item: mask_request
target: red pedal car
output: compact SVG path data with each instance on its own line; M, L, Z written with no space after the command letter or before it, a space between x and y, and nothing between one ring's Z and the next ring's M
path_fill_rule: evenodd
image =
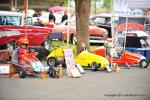
M118 64L118 65L127 64L125 65L132 64L138 64L141 66L139 67L146 68L147 68L149 64L149 63L146 58L147 57L145 57L142 55L136 53L130 52L126 50L127 51L125 51L119 56L117 58L113 57L112 62ZM106 51L105 47L100 47L98 48L92 52L92 53L105 57L107 57L106 52ZM108 57L109 61L111 61L111 58Z
M23 55L22 56L24 64L18 64L18 51L16 50L14 50L12 56L11 62L15 67L16 71L19 73L19 77L21 78L25 78L27 74L31 75L32 74L38 74L43 72L44 70L47 74L48 73L49 67L44 67L40 60L35 56L35 52L27 53L26 53Z

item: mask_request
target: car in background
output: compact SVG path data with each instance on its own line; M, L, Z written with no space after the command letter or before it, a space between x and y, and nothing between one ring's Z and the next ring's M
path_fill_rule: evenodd
M96 43L103 44L105 41L108 35L108 33L106 29L97 27L98 26L89 26L90 43ZM67 40L67 36L68 30L67 32L68 26L68 20L64 21L62 24L56 25L54 27L54 33L62 33L62 38L63 40ZM77 35L76 28L76 21L74 20L70 20L69 25L70 25L69 28L69 41L74 44L77 42L76 33Z
M90 17L90 23L91 25L95 25L101 28L103 28L107 30L108 32L108 37L111 37L111 14L97 14L99 15L94 15Z
M16 12L4 11L0 11L0 49L15 49L16 41L18 41L20 38L25 36L27 32L27 36L28 38L30 43L28 44L31 46L43 46L48 49L49 47L49 42L48 44L49 40L48 42L49 35L52 31L52 29L51 28L43 27L32 26L32 17L28 18L28 25L25 25L24 14L22 13Z

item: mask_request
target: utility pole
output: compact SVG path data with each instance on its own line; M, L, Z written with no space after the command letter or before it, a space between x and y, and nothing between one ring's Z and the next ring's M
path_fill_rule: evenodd
M96 16L96 8L97 10L96 4L97 0L95 0L94 3L94 13Z
M17 0L15 0L15 9L17 12Z
M17 9L17 0L9 0L9 6L11 11L16 11Z
M14 7L13 8L14 0L9 0L10 4L10 10L12 11Z

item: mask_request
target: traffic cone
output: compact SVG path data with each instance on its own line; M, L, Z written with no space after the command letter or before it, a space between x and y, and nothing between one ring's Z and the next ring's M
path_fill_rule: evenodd
M42 72L42 77L41 75L42 80L46 80L46 71L44 69Z

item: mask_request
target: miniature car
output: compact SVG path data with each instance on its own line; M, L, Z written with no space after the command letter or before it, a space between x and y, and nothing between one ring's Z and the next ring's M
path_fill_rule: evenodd
M85 50L86 51L83 51L78 55L75 57L74 58L75 63L77 63L81 65L83 67L88 67L92 69L93 71L97 71L99 69L104 70L106 67L106 70L109 66L109 61L105 58L104 57L93 54ZM58 48L52 52L47 56L47 64L50 66L56 66L60 63L64 63L63 64L65 63L63 50L67 47L60 47Z
M146 57L146 58L150 63L150 43L149 45L150 41L148 37L148 33L147 33L143 31L128 31L130 32L126 33L126 47L125 49L131 52L139 53L140 54ZM120 35L119 39L120 37L120 41L124 41L124 38L125 36L121 37ZM123 44L125 43L123 42L122 42Z
M105 58L104 57L93 54L85 50L86 51L81 52L78 56L74 58L75 62L75 63L79 63L81 66L86 67L92 67L90 68L94 71L97 71L99 67L102 71L103 70L107 67L109 66L109 61Z
M146 58L142 55L136 53L130 52L126 50L125 52L124 52L119 56L117 58L113 57L112 62L120 65L123 64L128 64L126 65L131 64L138 64L141 66L139 67L146 68L147 68L149 64ZM98 48L91 53L96 54L104 57L108 57L108 60L111 61L111 57L110 59L106 54L106 51L105 47L100 47Z
M26 53L23 55L24 59L24 64L18 64L18 53L17 55L18 51L16 50L14 50L12 56L11 62L15 67L15 68L19 74L20 79L21 78L25 78L26 76L26 74L35 74L42 73L44 71L48 72L49 67L44 67L41 62L40 62L38 58L37 59L35 55L32 51L31 53Z

